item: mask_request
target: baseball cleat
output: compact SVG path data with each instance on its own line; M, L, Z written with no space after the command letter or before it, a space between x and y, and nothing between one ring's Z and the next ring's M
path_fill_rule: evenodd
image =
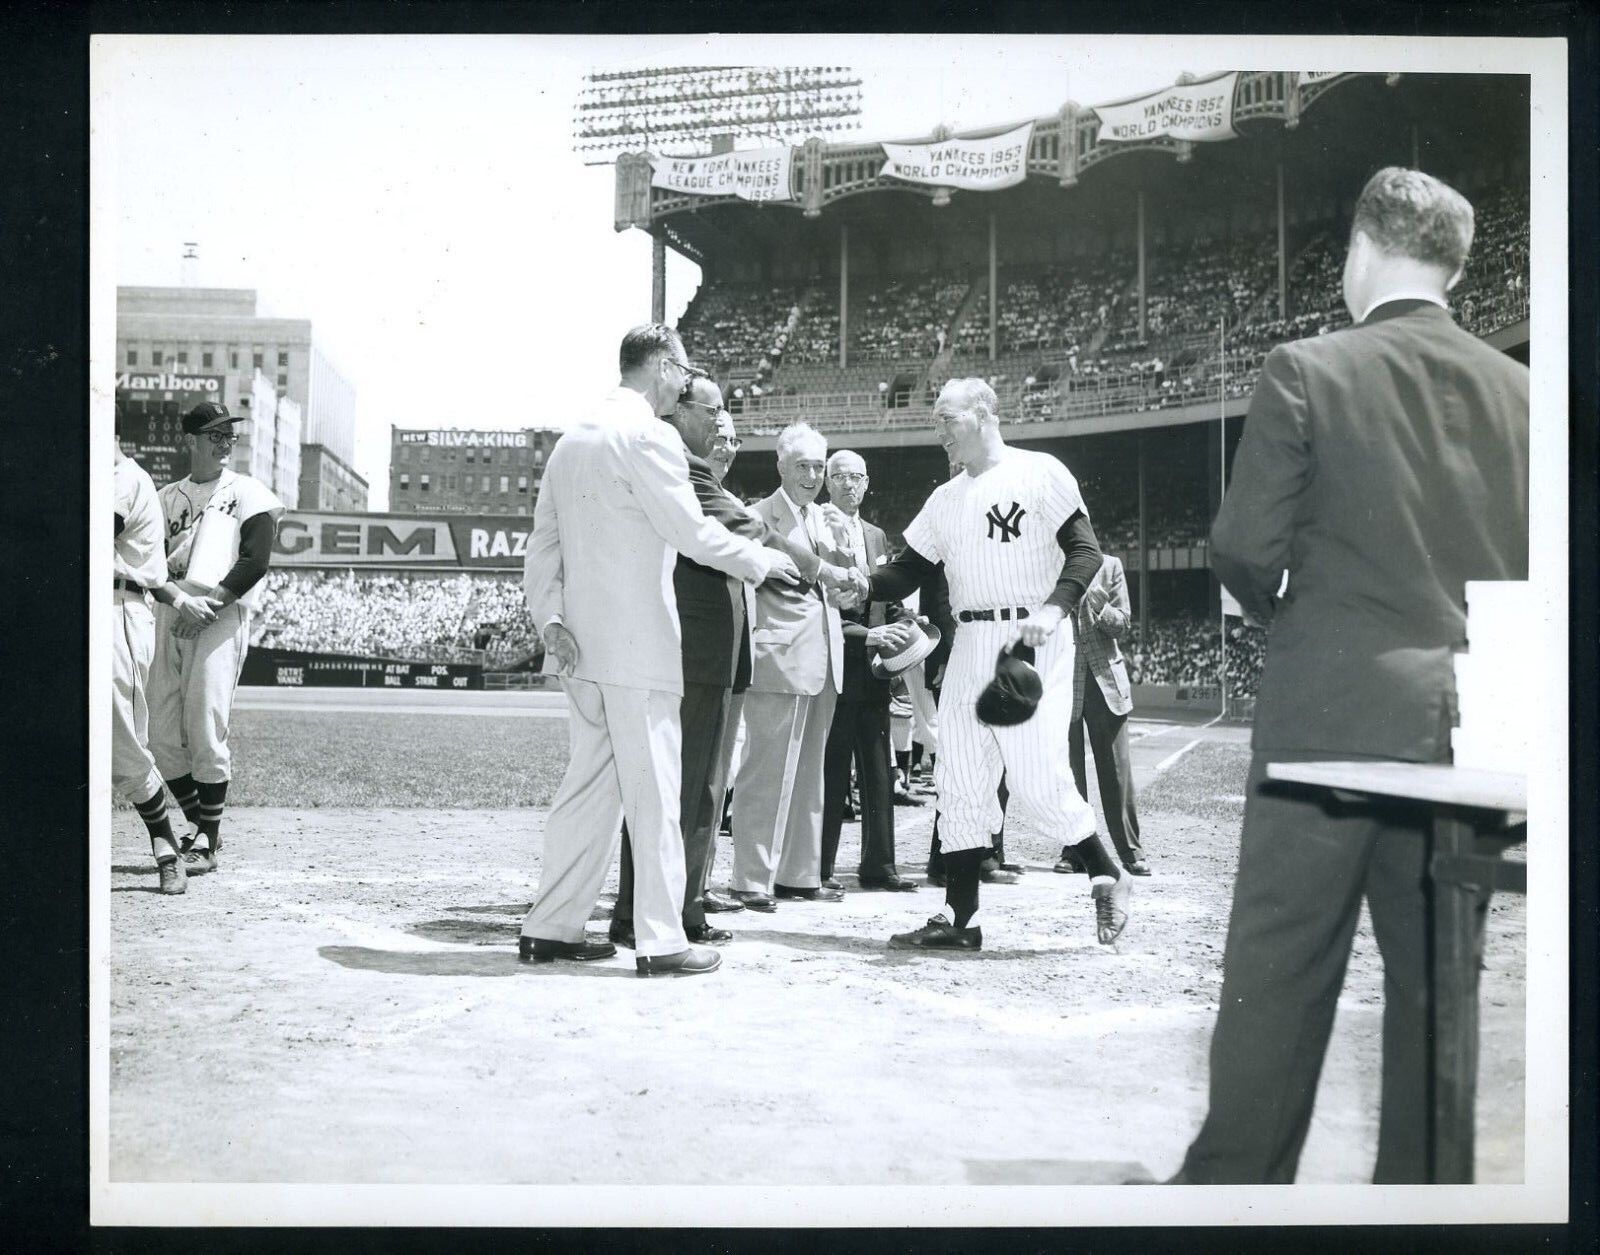
M193 849L201 834L198 826L192 824L189 830L180 840L179 854L187 855Z
M982 949L982 938L981 927L956 928L945 915L939 914L930 918L924 926L911 932L892 935L887 945L892 948L944 949L974 951Z
M187 875L183 860L177 856L158 861L158 869L160 878L159 889L162 894L173 895L186 893Z
M1129 876L1123 875L1113 883L1093 885L1092 896L1094 901L1098 942L1103 945L1113 944L1126 928L1132 893L1132 882Z
M183 856L187 875L200 875L216 870L218 866L218 853L217 848L192 848Z

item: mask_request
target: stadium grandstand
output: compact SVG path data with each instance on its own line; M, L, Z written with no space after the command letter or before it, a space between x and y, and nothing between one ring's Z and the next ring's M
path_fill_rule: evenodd
M751 501L776 488L775 434L802 418L866 458L872 485L863 510L895 540L948 468L931 430L932 401L946 378L978 374L997 388L1008 442L1057 454L1077 475L1103 547L1125 560L1137 622L1127 649L1135 682L1253 695L1266 635L1231 619L1225 636L1207 541L1261 362L1275 343L1334 332L1350 322L1339 290L1350 208L1368 175L1385 164L1415 165L1445 178L1475 204L1477 229L1468 269L1452 295L1454 316L1492 345L1527 361L1529 212L1528 81L1520 76L1240 73L1197 81L1231 89L1230 137L1221 142L1103 136L1101 112L1069 104L1030 125L1021 180L996 190L959 190L887 175L883 144L807 142L793 151L788 200L760 202L653 187L649 154L625 154L616 161L616 229L644 229L653 236L656 317L665 315L665 249L697 262L702 278L678 325L692 358L717 375L745 442L728 485ZM514 571L274 571L258 623L260 644L376 656L480 661L489 672L533 668L540 658ZM1015 130L1015 124L953 137L942 129L919 143L981 143Z

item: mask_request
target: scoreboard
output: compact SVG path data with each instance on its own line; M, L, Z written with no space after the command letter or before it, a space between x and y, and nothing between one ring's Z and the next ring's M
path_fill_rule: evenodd
M129 371L117 377L118 399L123 405L122 448L141 465L159 488L188 474L188 462L183 443L181 416L199 402L208 400L224 402L225 375L166 372L137 373Z

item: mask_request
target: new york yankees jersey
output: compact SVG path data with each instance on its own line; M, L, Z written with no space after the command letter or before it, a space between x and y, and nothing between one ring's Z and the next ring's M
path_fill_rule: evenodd
M166 583L168 570L164 553L163 516L158 494L147 472L131 458L124 457L116 463L114 473L114 513L124 519L123 531L115 538L114 573L115 578L131 580L146 589L157 588Z
M231 555L227 560L229 565L239 557L239 525L261 513L270 513L275 523L285 510L284 505L268 488L253 477L225 469L217 478L201 483L187 477L162 487L159 496L166 523L166 561L175 580L187 577L196 538L202 519L211 514L229 521L231 534ZM248 609L254 609L259 599L261 584L257 583L239 602Z
M1055 536L1061 525L1084 507L1076 479L1058 459L1045 453L1007 448L996 465L977 477L965 472L937 487L904 533L907 544L929 560L944 563L953 611L1041 606L1054 590L1062 570L1063 554Z

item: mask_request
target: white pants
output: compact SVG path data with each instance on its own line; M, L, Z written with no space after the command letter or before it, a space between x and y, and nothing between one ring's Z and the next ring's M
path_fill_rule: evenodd
M155 646L155 620L144 596L118 589L112 621L113 648L112 733L111 783L117 795L132 803L144 802L162 789L164 782L149 748L148 682Z
M912 703L912 739L923 745L925 754L930 755L936 753L938 748L938 725L936 700L926 684L925 669L926 664L919 664L909 669L906 674L907 689Z
M1073 845L1095 834L1095 812L1077 792L1070 768L1069 733L1073 691L1074 646L1070 625L1065 622L1036 653L1035 665L1043 681L1043 698L1031 719L1013 727L990 727L978 721L975 702L993 675L999 652L1016 631L1015 623L979 621L958 626L939 701L940 747L935 766L935 787L939 800L941 846L947 852L987 847L1004 822L996 791L1004 775L1013 805L1020 805L1054 838Z
M676 954L688 947L681 918L686 876L680 824L681 736L680 695L565 678L561 681L569 702L570 758L546 823L542 873L537 898L521 929L523 937L579 943L619 847L621 822L626 818L633 855L635 954L642 957Z
M155 618L155 651L149 678L150 742L157 768L166 781L188 774L200 783L222 783L231 779L231 755L228 745L231 708L248 645L249 612L236 602L217 610L216 620L191 639L181 639L171 632L179 614L170 606L158 605Z
M818 888L821 883L821 845L824 786L824 751L837 698L830 675L820 694L810 696L747 691L743 706L747 735L735 785L732 814L734 854L731 887L736 890L771 894L776 884L794 888Z

